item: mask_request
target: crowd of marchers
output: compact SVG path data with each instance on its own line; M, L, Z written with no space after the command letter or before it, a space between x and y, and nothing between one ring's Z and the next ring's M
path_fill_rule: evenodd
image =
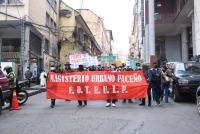
M140 70L143 71L145 77L148 84L148 88L147 92L148 96L147 95L148 101L148 106L152 106L152 99L154 103L155 101L155 105L160 105L162 101L163 102L168 103L169 91L170 86L172 82L172 77L173 75L172 70L169 65L165 64L161 66L160 66L155 62L151 68L150 66L145 64L141 65L140 63L136 63L136 68L135 70L124 64L122 64L122 66L117 67L114 63L110 66L104 66L100 65L96 66L84 67L83 65L79 65L78 69L72 69L70 63L66 63L63 69L57 68L55 66L51 66L50 68L50 72L64 73L87 71L136 71ZM119 100L114 99L112 100L107 100L106 108L107 107L116 107L116 102ZM87 106L87 100L78 100L78 107ZM53 108L55 107L55 99L51 99L51 103L50 107ZM145 106L145 98L141 98L140 101L141 101L140 106ZM129 103L133 103L132 98L128 98L130 99L125 99L121 102L124 103L128 100ZM42 86L46 85L42 82ZM67 100L65 101L69 101L71 100ZM43 78L39 78L42 79L44 79Z

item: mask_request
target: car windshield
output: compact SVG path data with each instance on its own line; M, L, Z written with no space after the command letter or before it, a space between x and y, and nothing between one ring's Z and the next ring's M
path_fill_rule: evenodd
M198 63L180 63L176 65L176 72L179 73L189 72L200 73L200 64Z

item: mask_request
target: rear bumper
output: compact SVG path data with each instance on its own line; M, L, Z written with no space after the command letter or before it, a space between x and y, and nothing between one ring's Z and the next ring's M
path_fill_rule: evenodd
M200 85L177 85L177 87L180 93L184 93L188 94L195 95L198 87Z

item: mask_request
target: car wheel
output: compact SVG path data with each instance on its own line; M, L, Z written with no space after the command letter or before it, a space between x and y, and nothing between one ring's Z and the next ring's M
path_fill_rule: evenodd
M181 97L180 93L176 87L174 87L173 92L174 90L173 99L175 102L180 102L181 98Z
M3 106L2 102L2 98L0 96L0 114L1 116L2 106Z
M200 95L197 94L197 108L199 115L200 113Z

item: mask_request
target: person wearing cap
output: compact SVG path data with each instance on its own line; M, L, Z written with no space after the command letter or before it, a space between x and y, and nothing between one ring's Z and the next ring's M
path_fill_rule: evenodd
M64 72L73 72L73 70L71 68L71 64L68 62L66 62L64 70Z
M82 100L78 100L78 106L80 106L81 107L84 102L84 105L82 106L86 106L87 104L87 100L83 100L82 102ZM84 71L84 69L83 65L79 65L78 71L79 70L80 72Z

